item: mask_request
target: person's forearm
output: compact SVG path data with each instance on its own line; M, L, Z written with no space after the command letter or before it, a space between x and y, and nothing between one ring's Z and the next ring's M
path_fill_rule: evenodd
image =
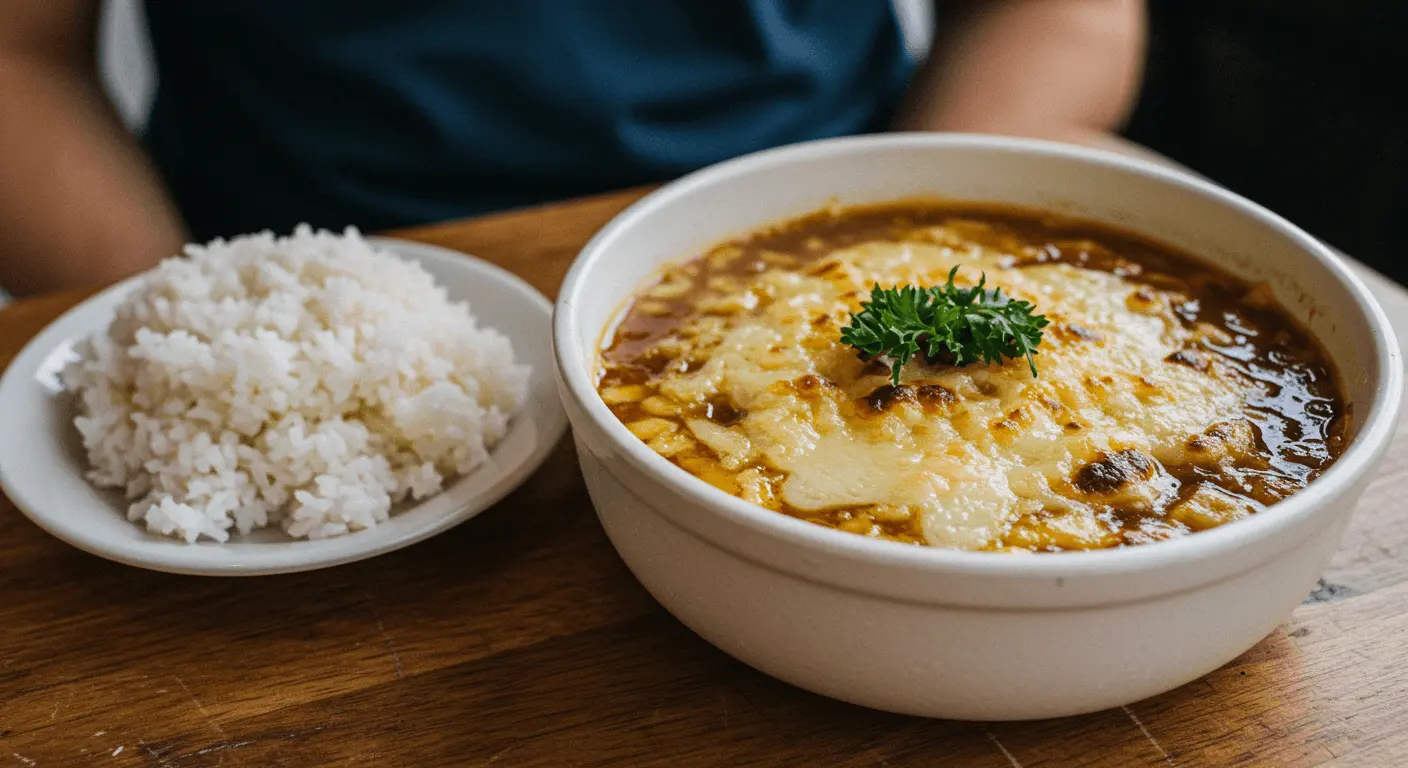
M0 288L17 295L108 283L142 270L179 251L184 239L183 227L158 178L134 139L121 125L93 78L64 64L0 51L0 97L6 106L0 110Z
M1083 143L1099 143L1125 119L1137 92L1142 70L1145 33L1144 6L1140 0L979 0L975 2L944 4L957 9L952 16L941 17L934 53L915 78L894 126L899 129L996 133Z

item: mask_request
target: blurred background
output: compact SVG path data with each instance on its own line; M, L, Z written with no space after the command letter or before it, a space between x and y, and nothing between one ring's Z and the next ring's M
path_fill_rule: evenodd
M1283 215L1333 245L1401 282L1408 282L1408 260L1402 251L1408 232L1408 90L1403 78L1408 72L1408 3L1398 0L1150 0L1152 42L1143 94L1126 134Z
M1144 91L1126 135L1275 210L1335 246L1401 282L1408 282L1408 260L1399 252L1408 235L1408 92L1402 77L1408 70L1408 2L1397 0L1150 0L1151 44ZM139 130L154 88L138 0L107 0L99 48L105 83L128 123ZM921 56L931 41L932 0L893 0L906 29L907 44Z

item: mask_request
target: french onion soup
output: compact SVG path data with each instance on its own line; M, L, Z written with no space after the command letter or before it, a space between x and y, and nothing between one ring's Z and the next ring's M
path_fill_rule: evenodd
M1005 206L910 201L821 211L723 243L699 257L671 265L638 292L604 346L599 395L626 427L649 447L695 476L756 505L840 530L902 542L971 550L1052 551L1118 547L1177 537L1251 515L1305 487L1341 453L1346 415L1330 361L1311 336L1276 304L1270 291L1146 238L1099 224Z

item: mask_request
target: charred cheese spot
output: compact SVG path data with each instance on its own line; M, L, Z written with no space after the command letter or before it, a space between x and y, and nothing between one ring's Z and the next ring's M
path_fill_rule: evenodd
M1073 479L1074 486L1084 493L1096 495L1110 495L1118 492L1129 486L1152 478L1155 471L1155 464L1147 455L1135 449L1126 449L1109 453L1102 453L1097 460L1084 465L1077 472Z
M913 388L906 386L895 386L886 384L878 387L862 399L865 411L873 415L883 413L899 403L912 403L917 401Z
M917 387L915 392L917 400L929 411L935 411L957 403L959 398L951 389L939 384L922 384Z
M735 406L729 398L722 396L716 396L708 401L705 406L705 417L717 424L726 427L732 426L742 420L746 413Z

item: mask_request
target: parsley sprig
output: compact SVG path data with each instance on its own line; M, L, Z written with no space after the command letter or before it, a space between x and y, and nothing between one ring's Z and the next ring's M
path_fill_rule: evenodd
M958 288L952 282L959 268L953 267L945 285L927 288L911 286L882 289L877 285L859 311L851 315L850 325L841 331L841 341L858 349L868 359L883 355L891 361L891 382L898 387L902 367L921 351L929 361L945 361L961 367L974 362L999 363L1005 358L1026 357L1034 377L1038 375L1034 359L1047 318L1033 313L1033 304L1002 295L1001 289L985 289L985 272L976 287Z

